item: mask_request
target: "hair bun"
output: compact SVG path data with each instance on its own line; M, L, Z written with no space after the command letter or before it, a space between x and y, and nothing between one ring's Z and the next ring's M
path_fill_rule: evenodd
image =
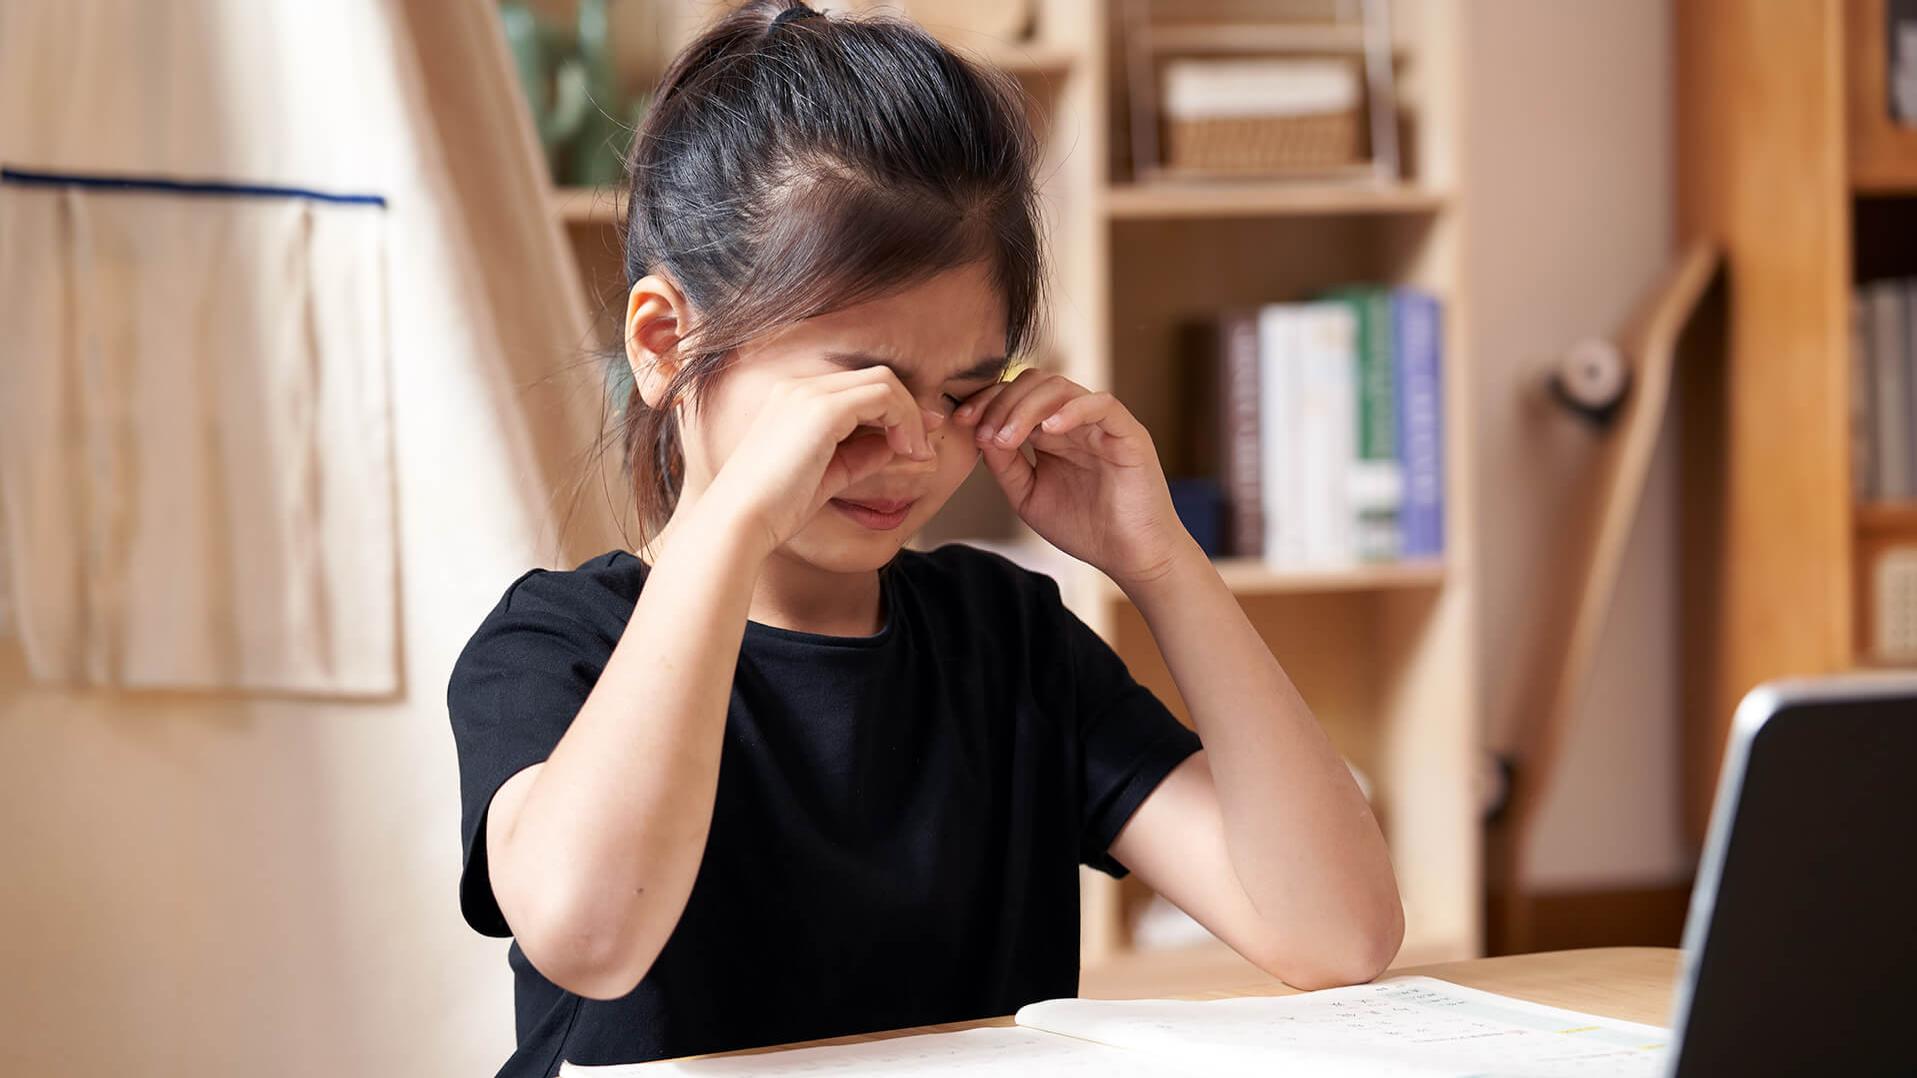
M801 2L778 13L772 20L768 28L768 34L786 22L805 18L824 15L823 13L815 10Z

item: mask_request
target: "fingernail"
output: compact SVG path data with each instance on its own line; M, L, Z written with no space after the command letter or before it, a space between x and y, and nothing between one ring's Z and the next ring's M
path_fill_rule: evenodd
M994 440L1001 444L1011 444L1015 431L1010 427L999 430L995 436Z
M977 436L980 441L986 441L991 440L995 430L994 426L989 425L981 425L977 430Z

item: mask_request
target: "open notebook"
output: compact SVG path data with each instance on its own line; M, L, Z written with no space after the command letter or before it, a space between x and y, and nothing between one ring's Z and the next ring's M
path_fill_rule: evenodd
M1281 997L1248 997L1204 1001L1051 999L1020 1007L1013 1027L991 1027L734 1057L591 1067L563 1064L560 1078L660 1078L679 1075L718 1078L820 1074L871 1076L911 1075L1158 1076L1270 1075L1280 1065L1293 1074L1335 1074L1349 1078L1467 1076L1655 1076L1663 1074L1670 1034L1666 1029L1540 1005L1425 977L1409 976L1376 983Z

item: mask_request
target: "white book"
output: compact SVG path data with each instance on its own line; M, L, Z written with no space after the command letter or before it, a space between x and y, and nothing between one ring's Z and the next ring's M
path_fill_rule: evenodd
M1350 473L1358 457L1357 404L1357 317L1349 304L1335 301L1320 301L1300 305L1298 380L1293 409L1299 440L1296 457L1305 521L1304 560L1312 566L1344 564L1357 561L1356 515L1351 500Z
M1259 401L1258 416L1261 494L1264 517L1264 561L1274 565L1295 565L1304 562L1304 535L1295 481L1296 425L1291 417L1292 386L1298 362L1298 321L1294 304L1267 304L1258 313L1259 365Z
M988 1027L713 1059L602 1066L561 1065L560 1078L650 1078L669 1075L702 1078L755 1078L762 1075L831 1074L865 1078L943 1075L1101 1076L1262 1078L1276 1074L1335 1074L1345 1078L1463 1078L1493 1074L1550 1077L1577 1075L1660 1077L1669 1059L1669 1029L1536 1004L1427 977L1403 976L1380 982L1280 997L1243 997L1208 1001L1051 999L1019 1007L1012 1027Z
M1266 530L1265 560L1277 567L1296 568L1344 564L1357 561L1357 538L1349 475L1357 457L1357 320L1349 304L1336 301L1268 304L1260 310L1260 411L1261 491L1265 498Z

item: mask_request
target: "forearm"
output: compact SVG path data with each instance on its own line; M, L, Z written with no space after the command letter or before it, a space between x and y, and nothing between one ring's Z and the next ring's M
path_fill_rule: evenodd
M494 863L495 890L514 892L534 929L542 931L555 963L643 972L677 923L697 872L712 818L727 707L753 588L767 552L717 504L701 502L674 525L673 543L659 553L621 638L583 707L531 783L503 840L504 863Z
M1155 580L1121 584L1150 627L1204 742L1233 866L1246 895L1295 969L1356 972L1350 979L1369 979L1368 967L1389 961L1402 937L1402 910L1386 844L1368 803L1301 696L1202 550L1192 543Z

